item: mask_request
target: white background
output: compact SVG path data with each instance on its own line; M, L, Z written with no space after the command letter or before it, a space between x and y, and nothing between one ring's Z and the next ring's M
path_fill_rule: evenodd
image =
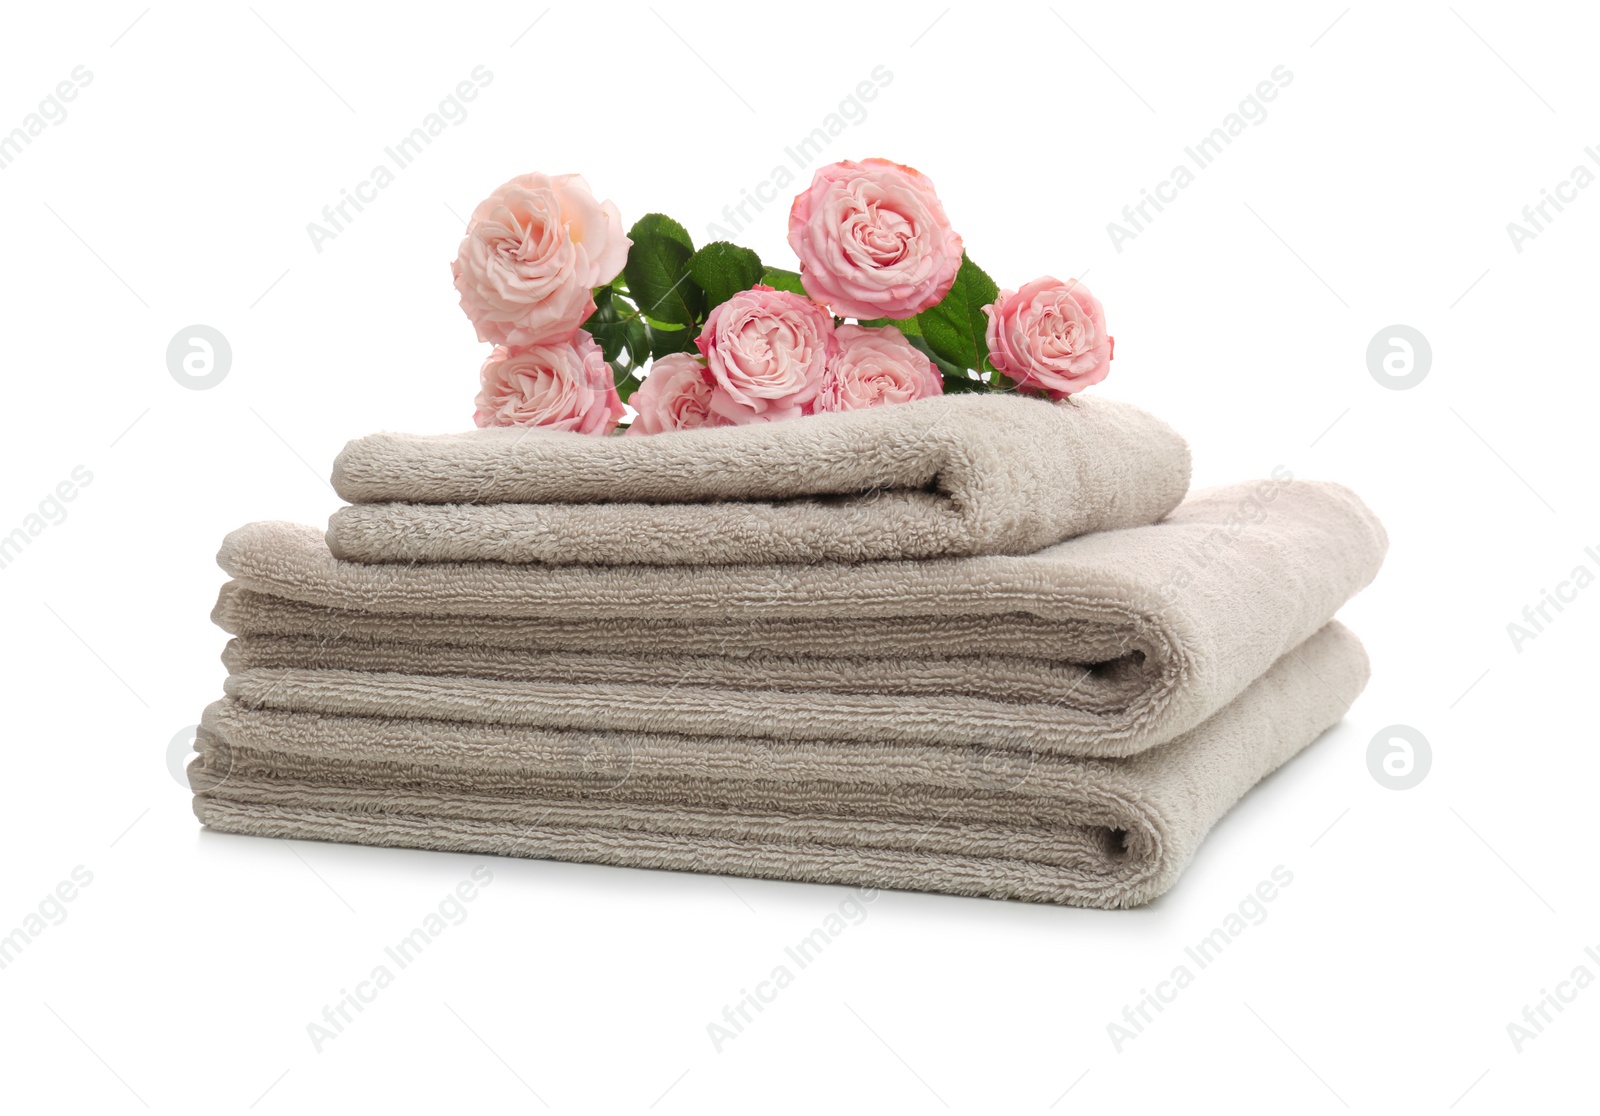
M1594 675L1600 587L1588 589L1518 651L1506 628L1600 546L1595 477L1594 255L1600 188L1587 189L1518 254L1505 229L1600 143L1593 12L1576 5L1199 5L927 6L520 4L362 10L264 0L246 5L9 5L0 39L0 129L10 130L79 64L94 74L68 111L0 172L5 393L0 535L19 525L80 464L94 479L1 575L8 749L0 796L0 934L13 928L80 864L94 879L0 976L0 1089L6 1109L165 1112L420 1110L727 1111L1299 1111L1494 1112L1591 1104L1600 985L1588 989L1518 1054L1506 1026L1600 947L1596 885ZM1393 545L1381 578L1342 614L1370 648L1375 677L1345 721L1245 800L1214 832L1174 891L1143 910L1107 913L888 891L737 1040L716 1052L705 1028L847 897L843 888L218 836L201 831L164 761L169 743L221 690L213 555L224 532L255 518L322 522L337 503L323 476L345 439L382 428L435 432L468 426L481 347L457 307L446 267L475 201L514 173L579 171L631 221L651 209L676 215L697 237L881 64L894 78L824 159L888 156L928 172L973 257L1007 287L1046 273L1083 276L1107 306L1118 355L1102 393L1151 408L1190 437L1199 485L1265 476L1275 465L1354 486L1387 523ZM468 914L319 1054L305 1029L480 862L494 875ZM1255 925L1120 1054L1105 1029L1279 864L1294 880ZM304 229L481 63L494 75L471 109L319 254ZM1105 228L1280 65L1294 74L1269 111L1119 254ZM234 363L219 387L194 392L168 375L167 342L193 323L224 332ZM1368 740L1396 722L1426 735L1433 768L1414 790L1385 789L1367 771ZM1365 363L1372 336L1399 322L1430 339L1432 371L1409 391L1381 387ZM783 219L795 185L738 236L772 263L790 266Z

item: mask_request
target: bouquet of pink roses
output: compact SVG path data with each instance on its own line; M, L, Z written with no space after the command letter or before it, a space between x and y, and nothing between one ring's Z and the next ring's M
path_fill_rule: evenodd
M722 240L696 250L686 229L664 214L646 214L624 236L617 206L596 200L581 176L525 174L501 186L475 209L452 269L462 308L494 351L483 367L474 418L478 426L536 425L589 434L612 433L633 408L630 434L766 421L901 402L947 392L1017 390L1061 399L1105 378L1113 350L1101 305L1082 284L1046 277L1003 291L965 253L927 176L885 159L823 166L790 208L788 240L799 259L798 272L765 266L754 251Z

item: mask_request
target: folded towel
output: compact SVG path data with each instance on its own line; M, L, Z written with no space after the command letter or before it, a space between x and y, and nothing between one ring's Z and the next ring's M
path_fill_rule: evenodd
M367 565L335 560L314 529L268 522L244 527L225 540L218 562L238 581L219 600L217 621L243 638L229 651L235 694L290 685L322 702L322 712L451 719L477 708L514 725L941 745L970 745L1080 756L1126 756L1197 727L1329 621L1340 606L1375 575L1387 545L1382 527L1353 494L1338 485L1282 479L1197 493L1160 524L1083 536L1030 555L858 564L693 567L521 566L495 564ZM417 674L441 675L420 688Z
M253 689L208 708L195 744L201 756L190 768L197 817L213 829L236 833L534 857L1109 907L1138 906L1170 888L1209 829L1247 790L1335 723L1366 682L1368 662L1354 635L1332 622L1274 665L1222 710L1174 741L1131 758L1102 760L908 744L828 741L778 743L746 737L544 730L474 718L472 708L440 707L437 719L310 713L303 688Z
M537 703L549 697L572 722L628 716L623 710L658 706L679 691L686 716L709 720L716 708L755 701L762 722L778 712L767 700L803 713L816 707L818 694L841 701L823 715L844 716L841 727L859 729L851 718L894 714L879 697L916 698L907 712L948 710L952 717L972 716L972 699L1003 705L1039 705L1048 719L1051 706L1113 711L1138 698L1151 684L1143 663L1120 661L1102 669L1027 657L866 658L840 659L764 653L745 655L594 654L582 651L545 651L463 645L382 642L308 635L248 635L229 641L222 662L235 677L313 677L321 681L351 677L367 694L352 700L381 701L382 681L372 682L372 675L437 675L436 698ZM747 730L744 717L732 728ZM481 686L484 681L514 685Z
M599 438L532 428L497 428L444 436L374 435L351 442L335 461L332 482L340 495L354 504L333 515L326 540L336 557L365 562L497 560L516 563L697 565L748 562L848 561L1029 552L1075 535L1155 522L1180 502L1189 484L1188 446L1170 427L1131 405L1095 397L1054 404L1016 396L968 394L776 423L693 430L646 437Z

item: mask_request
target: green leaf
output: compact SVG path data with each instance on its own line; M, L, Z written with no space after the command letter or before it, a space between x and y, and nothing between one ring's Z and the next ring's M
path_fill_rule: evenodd
M763 270L758 255L752 250L724 241L718 241L707 245L694 254L688 265L690 276L705 294L708 308L719 305L736 294L750 289L762 280Z
M636 316L625 321L624 326L626 337L626 344L631 364L640 368L650 359L651 349L651 339L650 332L642 317Z
M614 381L619 397L623 402L627 402L633 393L640 385L640 380L636 378L633 369L619 361L609 361L614 377Z
M993 390L989 384L981 380L972 378L967 370L959 367L946 360L933 351L924 337L917 335L907 336L907 342L928 357L942 376L944 392L950 394Z
M973 378L969 373L963 370L955 373L946 372L943 377L944 394L975 393L984 393L1001 390L982 380Z
M763 272L761 282L778 290L787 291L809 298L798 273L778 268L768 267Z
M699 321L705 310L705 296L689 275L688 264L694 253L692 239L680 224L661 214L646 214L628 232L632 243L624 269L628 289L638 307L651 319L690 327Z
M610 286L595 288L593 297L596 303L596 311L581 326L594 337L608 362L616 361L625 350L630 363L637 366L649 359L650 347L649 333L642 318L634 307Z
M986 339L987 318L982 307L993 303L999 295L996 283L964 254L954 283L942 301L918 315L919 329L933 351L948 362L964 369L981 370L988 355Z
M695 339L701 331L696 327L668 327L661 323L651 322L649 328L649 343L651 358L657 358L673 353L683 352L698 353Z
M916 316L907 319L901 320L882 318L856 321L859 326L867 328L880 328L884 326L892 326L901 332L905 337L909 338L922 335Z
M582 324L581 328L588 332L600 346L607 362L617 359L623 343L620 331L615 329L617 313L612 290L608 287L595 288L593 293L596 309Z

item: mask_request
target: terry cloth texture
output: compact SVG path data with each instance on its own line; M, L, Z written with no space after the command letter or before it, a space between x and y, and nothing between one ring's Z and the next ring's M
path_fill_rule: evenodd
M1285 479L1198 492L1162 523L1077 537L1030 555L847 564L688 567L528 566L496 564L370 565L336 560L314 528L257 523L228 535L218 561L236 581L224 589L215 619L240 638L229 648L230 694L292 686L327 714L478 719L527 728L724 735L779 740L853 740L872 745L965 745L1078 757L1131 756L1194 729L1330 621L1339 606L1374 577L1387 545L1382 527L1354 495L1338 485Z
M896 742L782 741L739 736L548 730L500 717L492 708L433 701L438 679L412 678L374 716L324 712L326 690L303 676L235 680L229 697L207 709L195 745L201 756L190 768L197 817L217 831L508 855L1110 907L1137 906L1169 889L1207 832L1245 792L1336 722L1366 682L1367 660L1353 634L1332 622L1267 670L1223 709L1167 744L1125 759L1091 759Z
M334 464L333 484L352 505L333 515L326 540L335 557L360 562L465 561L591 565L845 562L1029 552L1076 535L1153 523L1182 501L1191 475L1188 446L1170 427L1132 405L1093 397L1055 404L1017 396L963 394L785 422L690 430L647 437L600 438L534 428L496 428L443 436L377 434L350 442Z

